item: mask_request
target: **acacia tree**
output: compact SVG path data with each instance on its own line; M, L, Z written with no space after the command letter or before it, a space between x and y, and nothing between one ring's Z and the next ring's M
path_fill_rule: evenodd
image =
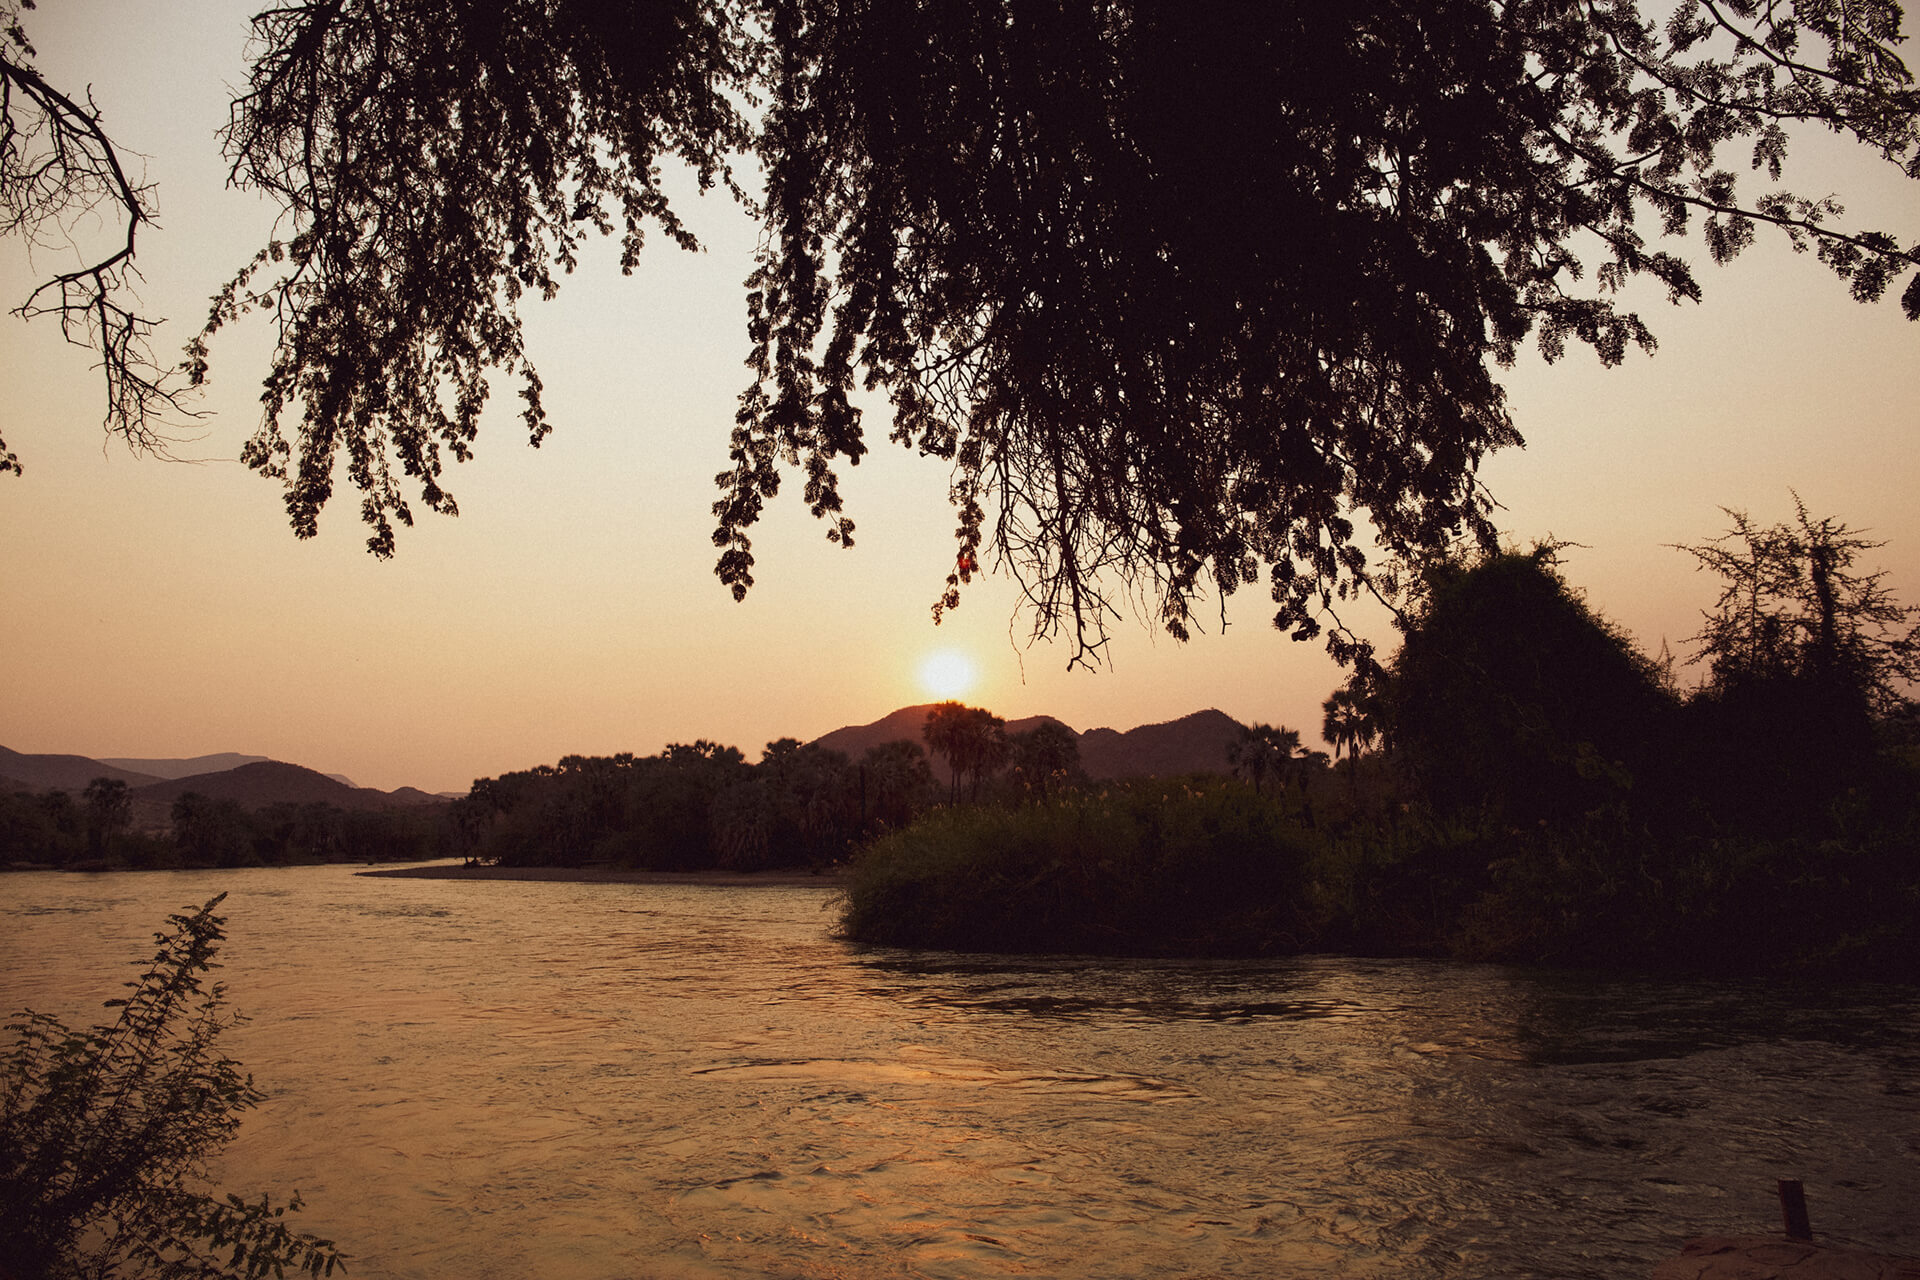
M207 376L207 336L252 308L278 327L262 425L243 457L283 485L295 532L310 537L344 458L376 555L390 555L411 498L451 513L442 464L469 456L493 367L517 375L531 440L549 429L518 321L523 293L552 294L588 229L619 235L630 267L649 225L690 246L660 187L656 161L678 157L707 185L749 151L764 172L763 244L747 297L751 372L715 505L719 577L739 596L753 584L752 526L793 468L833 541L853 541L835 473L869 447L854 395L862 386L891 400L891 439L949 464L959 547L936 617L984 563L1019 575L1039 634L1070 628L1078 661L1093 658L1128 591L1148 596L1169 632L1188 635L1200 600L1266 579L1279 627L1365 662L1369 648L1340 623L1337 602L1376 586L1366 526L1393 556L1422 556L1463 532L1491 544L1490 502L1477 477L1486 452L1520 442L1495 373L1531 334L1549 359L1582 342L1611 365L1654 335L1615 295L1634 276L1652 277L1677 301L1701 292L1687 259L1652 241L1699 229L1709 259L1730 260L1766 225L1819 255L1863 301L1880 297L1920 260L1888 234L1842 224L1839 205L1778 189L1791 128L1816 124L1850 136L1920 177L1920 99L1899 56L1901 9L1891 0L1680 0L1662 26L1628 0L1457 0L1188 4L1165 0L551 0L292 0L255 18L255 62L226 136L234 178L282 204L285 228L219 297L187 370ZM1734 172L1741 163L1764 175L1756 194ZM1901 299L1920 318L1920 274Z
M0 237L17 236L28 248L56 256L72 265L41 283L13 311L25 319L52 317L70 341L98 350L105 394L106 428L142 450L165 453L165 420L184 414L185 378L155 359L148 340L157 322L139 313L132 292L138 231L153 220L152 189L132 176L90 96L69 94L45 80L33 65L35 53L22 24L22 11L34 9L33 0L0 0ZM70 256L75 225L97 215L110 229L105 243ZM0 438L0 472L21 473L21 463Z
M1910 688L1920 677L1920 607L1901 604L1885 584L1886 571L1858 572L1853 567L1859 555L1885 545L1832 518L1813 519L1796 493L1794 521L1758 527L1745 511L1723 508L1733 527L1726 534L1701 544L1677 547L1722 581L1714 607L1703 612L1703 629L1689 641L1698 647L1691 661L1707 663L1714 688L1796 679L1831 691L1886 716L1910 705Z

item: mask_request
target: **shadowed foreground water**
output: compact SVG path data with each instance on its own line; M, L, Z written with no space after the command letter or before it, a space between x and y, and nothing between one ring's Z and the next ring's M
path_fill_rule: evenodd
M263 871L0 877L0 1003L92 1022L166 913L229 890L225 980L250 1021L227 1044L272 1098L247 1120L220 1173L231 1190L299 1190L310 1203L301 1224L342 1244L355 1277L481 1278L1014 1276L1637 1277L1697 1233L1775 1229L1774 1179L1802 1177L1821 1234L1889 1251L1920 1253L1920 992L1899 986L1775 991L1761 984L1640 982L1461 965L1334 959L1254 964L969 957L856 948L835 939L827 889L372 880L338 867Z

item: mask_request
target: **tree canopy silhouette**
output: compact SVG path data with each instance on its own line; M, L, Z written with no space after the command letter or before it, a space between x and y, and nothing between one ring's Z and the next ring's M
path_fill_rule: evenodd
M105 426L137 448L163 453L167 444L160 421L175 411L183 412L184 379L157 362L147 341L158 322L139 313L131 289L139 228L153 221L152 189L131 175L89 95L72 95L49 83L33 66L35 51L21 23L21 11L34 8L32 0L0 0L0 238L16 236L29 248L56 252L73 243L68 234L75 223L98 213L112 229L105 247L81 251L71 265L38 285L13 311L22 318L55 317L69 340L98 350L106 397ZM0 438L0 473L21 473L21 463Z
M1674 704L1656 669L1625 633L1592 610L1560 574L1557 545L1541 544L1526 552L1506 551L1429 562L1403 626L1404 638L1386 673L1386 739L1433 806L1444 812L1488 810L1515 822L1566 821L1619 796L1659 767L1654 753Z
M412 498L451 513L442 466L470 454L492 368L516 374L532 441L549 430L517 310L524 292L551 295L589 230L620 235L630 269L649 225L688 247L656 167L670 156L750 200L764 227L747 299L750 370L715 508L719 577L739 596L753 584L752 527L791 469L833 541L853 541L836 472L869 448L856 392L889 398L892 441L949 463L959 546L936 617L983 564L1008 566L1022 582L1037 634L1070 629L1077 661L1098 655L1110 619L1137 593L1183 638L1203 601L1267 579L1278 626L1353 658L1369 651L1339 620L1339 602L1372 587L1367 527L1395 557L1433 550L1463 532L1492 541L1481 458L1519 440L1495 374L1531 335L1549 359L1582 342L1610 365L1654 336L1617 292L1644 275L1678 301L1701 292L1687 258L1653 243L1698 227L1711 260L1730 260L1767 224L1821 257L1863 301L1879 298L1920 261L1920 248L1841 221L1837 202L1742 188L1735 163L1779 181L1791 129L1818 125L1855 138L1920 178L1920 97L1897 53L1902 12L1891 0L1682 0L1662 26L1626 0L1360 0L1347 5L1149 0L551 0L295 0L256 17L253 70L225 136L237 180L280 201L285 230L218 297L187 368L205 378L209 336L247 310L264 310L279 333L248 464L283 483L295 532L311 536L343 456L377 555L389 555ZM765 176L764 194L741 191L729 166L750 154ZM1920 274L1901 299L1920 318Z
M946 701L930 707L921 733L928 747L946 759L951 773L951 800L958 804L962 778L971 775L973 795L977 798L983 780L1005 763L1009 750L1004 719L982 708L967 707L956 701Z

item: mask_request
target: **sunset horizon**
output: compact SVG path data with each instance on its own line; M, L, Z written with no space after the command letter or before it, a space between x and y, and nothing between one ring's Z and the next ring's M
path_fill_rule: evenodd
M1920 1277L1920 130L1920 98L1897 0L1174 4L1159 0L285 0L0 0L0 976L0 1280L350 1274L357 1280L1017 1280Z
M26 472L0 478L0 531L10 543L0 641L23 673L0 707L0 740L19 750L120 754L251 752L315 763L375 785L449 790L532 761L714 738L754 751L777 736L809 737L920 699L920 655L947 647L972 654L978 677L965 699L1004 715L1053 714L1072 724L1144 724L1206 706L1317 736L1320 703L1347 675L1316 643L1294 643L1267 623L1275 608L1260 584L1199 607L1194 638L1183 645L1161 633L1150 602L1121 589L1104 668L1069 670L1070 637L1030 645L1031 616L991 553L938 628L929 616L955 560L946 466L884 441L885 403L867 402L873 451L841 478L856 545L841 549L789 494L770 504L756 539L757 583L740 605L713 576L713 487L747 371L743 296L756 230L731 199L715 193L678 201L705 252L651 244L631 279L620 275L613 244L593 235L555 302L529 306L526 330L556 429L529 451L502 384L470 462L449 469L457 519L419 510L388 562L372 558L344 494L306 542L290 533L276 487L234 461L256 423L267 332L245 319L214 340L210 384L176 452L193 465L136 458L102 436L94 360L48 323L7 318L0 370L11 390L5 437ZM1568 578L1652 653L1665 646L1683 662L1713 590L1671 546L1717 536L1729 506L1769 523L1791 515L1793 495L1887 543L1880 560L1898 589L1920 594L1920 442L1911 426L1920 386L1911 325L1893 302L1858 305L1818 262L1767 235L1727 267L1702 266L1703 302L1676 306L1644 283L1627 287L1661 345L1610 370L1578 348L1550 367L1529 347L1502 380L1526 447L1495 451L1482 468L1502 534L1516 545L1561 539ZM186 342L245 243L271 226L270 208L228 188L214 138L243 69L246 7L230 3L150 26L75 4L33 14L35 45L50 76L85 84L144 164L162 213L139 241L145 306L170 321L153 339L162 356ZM1843 191L1850 215L1920 237L1920 206L1885 162L1808 135L1788 166L1810 189ZM1354 607L1353 625L1386 651L1396 635L1380 610ZM37 266L7 256L0 291L22 298Z

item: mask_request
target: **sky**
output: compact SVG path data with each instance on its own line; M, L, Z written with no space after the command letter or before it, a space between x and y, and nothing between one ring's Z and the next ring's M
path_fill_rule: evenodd
M0 315L0 432L26 469L0 482L0 746L99 757L171 757L239 750L347 775L363 786L463 792L474 779L578 754L649 753L702 737L758 751L776 737L808 738L945 695L1013 717L1050 713L1076 728L1134 728L1213 706L1243 721L1291 725L1316 740L1322 701L1344 676L1320 648L1273 631L1265 593L1246 589L1228 601L1227 622L1179 644L1136 617L1117 626L1105 669L1068 670L1069 645L1031 642L1009 578L979 579L937 629L929 616L954 555L944 465L884 443L884 406L868 410L874 453L842 477L858 545L832 547L790 483L755 534L757 587L738 605L712 574L713 486L746 372L744 288L755 230L725 197L684 198L679 207L707 248L695 256L656 242L626 278L610 244L596 244L554 303L527 305L529 349L544 381L554 435L530 450L502 382L472 461L444 478L462 513L451 520L420 510L390 562L371 557L344 478L312 541L288 530L278 487L234 460L257 424L268 334L257 322L226 331L213 346L213 385L177 462L135 456L101 433L102 392L87 349L65 345L54 325ZM1530 353L1503 379L1527 447L1494 455L1482 470L1510 540L1561 539L1566 578L1651 652L1664 642L1681 658L1716 590L1674 546L1722 533L1728 506L1768 523L1791 518L1793 496L1888 543L1875 560L1901 598L1920 602L1920 333L1891 299L1863 308L1817 261L1765 236L1730 267L1712 267L1697 239L1682 244L1706 290L1703 304L1671 307L1657 290L1628 295L1659 335L1660 351L1609 370L1580 348L1550 367ZM155 184L161 223L139 242L146 312L171 318L154 347L172 353L198 330L210 296L271 232L273 211L227 184L215 134L243 72L249 5L216 0L171 7L120 0L52 0L26 17L42 74L68 89L89 85L110 131ZM1869 153L1814 135L1790 154L1785 184L1805 194L1837 193L1858 220L1920 243L1920 189ZM0 241L0 295L11 308L60 260ZM1393 633L1377 615L1362 621L1384 647Z

